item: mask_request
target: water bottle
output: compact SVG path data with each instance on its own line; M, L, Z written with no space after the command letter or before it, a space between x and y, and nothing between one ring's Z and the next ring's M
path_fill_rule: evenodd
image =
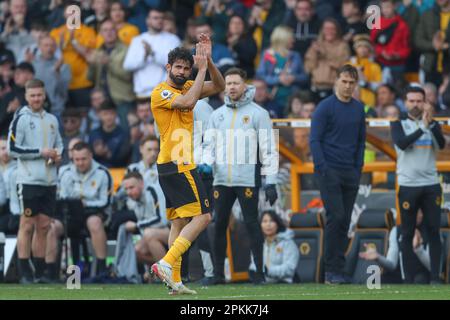
M5 269L4 256L5 239L5 235L4 233L0 233L0 283L4 282L4 267Z

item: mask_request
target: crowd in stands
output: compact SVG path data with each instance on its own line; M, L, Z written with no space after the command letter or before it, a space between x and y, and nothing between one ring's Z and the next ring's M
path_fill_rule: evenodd
M364 103L367 117L396 118L406 110L400 98L402 90L413 82L424 85L427 100L434 108L434 116L450 116L450 0L192 0L188 1L138 0L2 0L0 4L0 170L0 206L0 232L15 234L18 228L18 220L9 217L20 214L8 192L14 187L16 163L7 152L7 136L16 112L25 105L25 84L32 79L41 79L45 85L46 95L45 110L56 116L59 122L64 150L59 176L59 198L68 193L87 191L72 190L62 179L82 179L88 191L102 192L102 203L92 203L93 208L103 207L104 217L88 218L87 227L101 271L105 268L106 238L117 237L119 221L111 221L105 234L111 186L109 168L128 168L121 190L114 190L123 201L111 201L121 210L143 210L159 193L155 163L159 144L150 105L150 96L155 86L165 80L168 51L180 46L193 50L202 32L213 39L212 58L222 73L234 66L245 70L252 85L256 88L254 101L267 110L273 119L311 118L317 102L333 93L336 70L346 63L354 65L359 71L359 84L354 96ZM166 252L168 229L160 228L157 232L143 231L148 226L166 226L165 215L161 213L159 221L150 221L144 214L126 225L126 230L133 233L141 230L144 241L136 245L137 257L149 264L159 260ZM266 237L265 250L275 251L272 241L280 241L288 250L294 243L285 243L290 236L271 212L265 212L261 224ZM292 283L294 264L280 265L268 273ZM373 4L381 6L379 28L371 28L366 8ZM81 25L75 29L66 23L71 16L67 8L77 4L81 9ZM297 148L307 149L307 132L299 128L294 134ZM223 105L223 93L208 100L214 110ZM62 226L52 224L50 237L62 236ZM84 176L88 171L100 177L97 185ZM142 181L153 181L153 187L143 186ZM54 263L54 257L49 253L47 264ZM84 204L89 201L89 194L84 194ZM302 155L311 161L309 152ZM278 267L290 270L274 271Z

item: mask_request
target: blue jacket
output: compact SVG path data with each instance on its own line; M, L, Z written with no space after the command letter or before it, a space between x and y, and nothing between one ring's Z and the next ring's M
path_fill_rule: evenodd
M279 75L282 70L276 69L276 59L271 49L265 51L261 60L260 64L256 73L257 77L261 78L271 87L279 85L281 86L279 79ZM289 64L290 74L294 75L295 79L293 86L296 87L302 87L308 84L309 77L305 72L303 68L303 62L301 56L296 52L290 50L287 60L287 64Z
M89 136L89 144L94 151L95 141L99 140L103 141L111 152L112 156L109 158L99 157L94 154L94 159L104 166L109 167L122 167L126 165L127 159L130 149L129 142L129 138L127 132L123 130L119 125L113 131L108 133L103 131L102 127L97 129L93 130Z

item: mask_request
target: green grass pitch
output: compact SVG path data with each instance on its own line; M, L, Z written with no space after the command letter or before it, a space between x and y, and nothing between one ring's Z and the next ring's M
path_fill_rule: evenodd
M79 299L96 300L139 300L143 299L148 300L250 300L450 300L450 285L440 285L436 286L424 285L381 285L381 289L375 289L369 290L366 286L352 285L329 286L321 284L304 284L282 285L281 284L257 286L249 284L232 284L206 287L196 284L188 284L190 288L197 290L198 294L193 296L169 296L166 288L160 284L136 285L102 285L82 284L79 290L75 289L69 290L63 285L32 285L2 284L0 288L0 300L11 299L19 299L23 300L38 299L61 300Z

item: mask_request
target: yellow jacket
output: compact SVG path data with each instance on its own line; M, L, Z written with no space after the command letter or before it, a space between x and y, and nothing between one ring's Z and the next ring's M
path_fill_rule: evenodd
M68 89L72 90L86 88L92 86L92 82L87 79L88 64L84 57L75 50L70 39L70 30L64 25L54 29L50 32L50 36L55 40L58 45L62 50L64 63L68 64L71 67L72 79ZM75 29L73 39L81 45L89 49L95 49L96 41L96 34L95 30L82 24L80 29Z
M355 67L361 69L367 83L366 87L360 87L360 98L363 103L370 106L374 107L376 102L375 91L376 87L381 83L382 79L382 71L380 65L368 58L360 58L353 56L348 63L352 64Z
M140 32L138 28L134 25L132 24L126 23L116 32L118 32L118 36L119 40L127 46L129 46L131 42L134 37L140 34ZM96 44L96 48L99 48L103 45L104 41L103 37L99 34L97 35Z

